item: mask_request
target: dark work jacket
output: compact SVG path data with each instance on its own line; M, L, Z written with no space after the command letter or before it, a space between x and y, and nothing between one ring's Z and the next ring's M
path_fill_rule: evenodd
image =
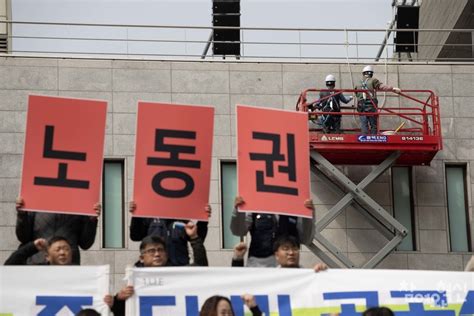
M272 214L258 213L252 213L252 224L249 230L251 237L251 242L249 248L249 256L259 258L265 258L273 255L273 242L279 237L285 235L290 235L299 240L299 235L297 227L297 218L293 216L278 215L278 217Z
M184 228L175 226L175 222L187 222L173 219L164 219L146 218L132 217L130 228L130 239L134 241L140 241L145 237L151 235L155 235L163 238L166 242L169 261L174 266L183 266L189 264L189 255L187 243L189 239L185 232ZM206 237L208 229L208 222L197 222L198 236L204 241Z
M324 112L340 112L341 107L340 103L342 102L348 104L351 100L351 98L346 98L342 93L329 97L332 93L333 95L335 91L331 90L332 91L320 91L319 96L319 100L309 105L309 108L313 110L316 108Z
M193 250L194 262L191 266L209 266L206 251L204 246L203 241L200 237L189 241ZM125 316L125 300L119 300L115 294L113 306L112 304L111 310L114 314L114 316ZM139 261L135 263L135 267L140 267L140 268L144 267L142 262ZM166 265L166 267L174 266L169 260Z
M352 99L348 99L341 93L331 96L333 97L328 97L332 94L334 94L334 91L322 91L320 92L319 93L319 98L320 100L316 103L318 108L322 111L325 112L341 112L341 102L345 103L349 103ZM321 99L325 99L323 100L321 102Z
M17 250L12 253L9 258L5 261L4 265L26 265L29 258L39 252L35 245L34 246L34 242L28 242L28 243L22 246ZM45 262L41 263L37 263L40 264L48 264Z
M66 238L71 246L72 252L72 264L80 264L80 257L79 248L86 250L92 246L95 240L97 225L97 219L92 219L88 216L61 214L49 213L29 212L19 211L17 215L16 234L19 241L23 244L31 242L39 238L49 239L55 236L60 236ZM44 262L44 253L40 252L30 258L31 263L40 263Z

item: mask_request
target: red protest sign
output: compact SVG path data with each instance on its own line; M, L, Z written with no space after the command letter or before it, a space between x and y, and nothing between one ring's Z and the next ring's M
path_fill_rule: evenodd
M139 102L138 107L136 143L134 189L133 198L137 206L134 216L141 217L153 217L179 219L194 219L208 221L208 215L205 211L205 207L208 202L209 194L213 131L214 107L143 102Z
M307 125L307 114L304 113L237 105L238 159L238 192L245 202L238 210L243 211L282 214L304 217L312 217L312 211L304 206L304 201L310 198L309 165L309 135Z
M102 173L104 140L107 105L104 101L30 95L29 99L21 188L20 194L24 200L24 211L39 211L71 214L96 215L92 205L100 201L100 186Z

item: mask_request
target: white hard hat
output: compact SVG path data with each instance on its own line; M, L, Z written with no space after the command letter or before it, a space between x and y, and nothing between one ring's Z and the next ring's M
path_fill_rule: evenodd
M374 72L373 66L369 65L368 65L364 67L362 72L364 73L365 72Z
M330 81L335 82L336 80L335 76L331 74L330 74L326 76L325 81L326 82Z

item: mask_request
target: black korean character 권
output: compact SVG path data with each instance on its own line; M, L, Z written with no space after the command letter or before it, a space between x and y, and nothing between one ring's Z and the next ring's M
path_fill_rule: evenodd
M280 161L287 162L287 165L282 165L278 166L278 172L288 174L288 180L292 182L296 182L296 172L295 149L295 135L290 133L286 134L287 146L287 154L286 156L280 152L281 148L281 135L272 133L257 132L253 132L252 137L257 140L272 141L272 153L250 153L250 160L259 161L265 161L265 172L260 170L256 171L256 186L257 192L265 192L292 195L298 195L298 189L293 187L265 184L265 178L274 178L274 163Z

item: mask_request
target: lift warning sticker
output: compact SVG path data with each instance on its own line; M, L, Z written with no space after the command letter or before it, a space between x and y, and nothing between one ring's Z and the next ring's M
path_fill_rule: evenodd
M371 143L384 143L388 141L388 136L382 135L362 135L358 136L358 142Z
M312 217L312 211L304 206L304 201L309 198L309 135L306 125L307 118L306 113L290 112L281 110L263 109L255 107L237 105L238 154L238 191L246 203L238 209L241 211L255 211L308 217Z

